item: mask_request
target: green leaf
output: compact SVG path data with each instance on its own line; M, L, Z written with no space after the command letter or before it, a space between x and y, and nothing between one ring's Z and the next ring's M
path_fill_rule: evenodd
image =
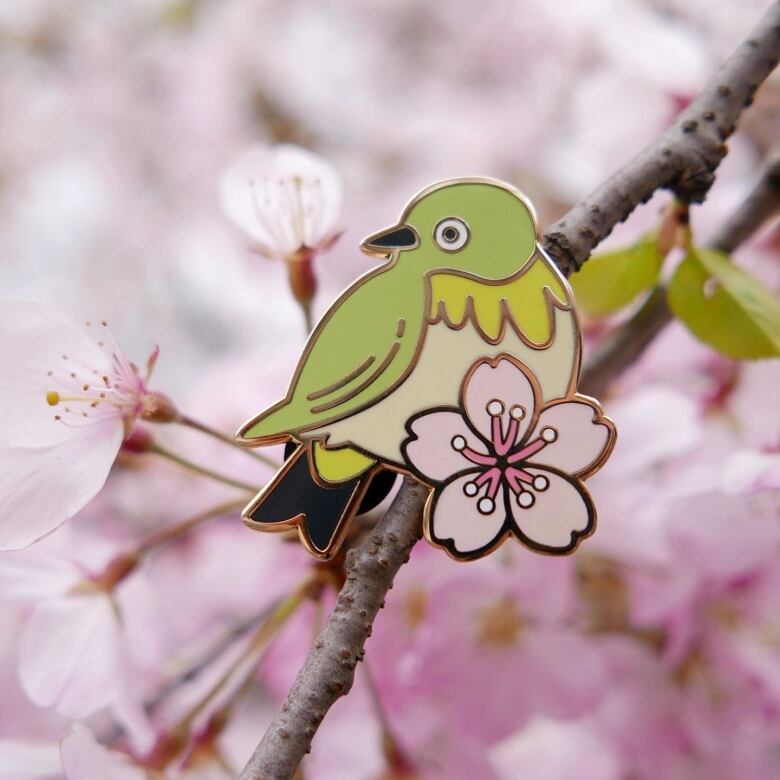
M780 356L780 301L757 280L732 263L726 254L712 250L692 248L675 271L668 288L668 301L671 310L697 338L726 356L738 359L754 359Z
M616 311L626 306L642 292L652 287L657 283L663 258L658 248L655 234L649 234L632 246L593 256L570 279L578 307L587 313L593 315L605 315Z

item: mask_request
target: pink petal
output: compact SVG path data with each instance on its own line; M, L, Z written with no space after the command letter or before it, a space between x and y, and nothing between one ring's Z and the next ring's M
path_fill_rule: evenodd
M96 780L100 778L107 780L145 780L147 776L145 770L132 764L128 756L108 749L97 741L92 731L80 723L75 723L61 741L60 750L62 766L67 780Z
M16 549L29 545L52 531L75 514L99 492L106 480L123 438L123 427L119 418L108 418L102 421L75 428L62 427L67 436L51 446L0 446L0 550Z
M478 476L480 472L475 471L468 474L455 478L434 494L434 499L430 510L429 535L433 543L445 547L455 554L471 554L491 546L502 533L507 519L503 491L499 488L492 513L484 514L478 510L478 501L484 497L484 490L473 498L466 495L463 487Z
M405 457L423 477L430 481L440 482L466 469L474 469L474 464L465 458L463 454L453 447L453 440L457 437L461 437L465 440L466 446L481 454L487 455L487 449L466 423L458 410L430 412L414 418L409 427L412 435L404 444L402 448Z
M44 780L44 778L53 778L61 776L60 753L56 743L26 741L9 739L0 741L0 780Z
M40 706L52 706L62 713L74 718L84 717L112 703L116 697L120 672L118 620L108 596L97 594L64 597L43 602L35 608L21 636L19 674L23 687L32 700Z
M543 410L540 414L531 439L538 437L543 429L552 428L558 437L537 453L529 457L529 461L547 465L573 475L592 474L598 467L598 461L610 451L615 439L615 431L614 426L606 422L598 403L581 398L580 400L556 402Z
M547 552L566 553L575 549L579 539L592 533L595 527L595 513L591 499L577 480L568 476L545 469L527 469L534 477L543 476L548 482L548 487L543 491L532 491L535 499L532 506L523 508L513 499L510 509L522 539L532 547L539 548Z
M523 416L517 423L517 430L514 440L519 441L533 421L537 404L537 394L521 363L502 357L494 367L489 359L481 361L465 383L463 393L463 402L467 417L471 423L488 442L492 441L492 424L493 418L488 412L489 403L498 400L503 406L503 412L500 417L502 424L502 430L506 433L510 420L510 410L514 407L521 407Z

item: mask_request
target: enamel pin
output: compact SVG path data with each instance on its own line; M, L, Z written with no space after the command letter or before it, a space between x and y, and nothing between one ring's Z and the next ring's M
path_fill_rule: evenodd
M570 286L540 246L534 212L525 197L510 185L484 177L443 181L422 191L405 207L398 224L366 238L360 249L385 261L355 282L329 309L308 340L285 398L246 423L237 435L245 445L260 446L292 441L298 446L276 475L244 511L244 523L256 530L273 531L297 526L302 542L313 555L325 559L335 555L372 479L382 468L414 476L431 488L424 515L425 538L460 561L480 558L512 536L536 551L566 555L595 530L596 512L583 481L601 467L615 443L615 428L595 400L576 393L582 341Z

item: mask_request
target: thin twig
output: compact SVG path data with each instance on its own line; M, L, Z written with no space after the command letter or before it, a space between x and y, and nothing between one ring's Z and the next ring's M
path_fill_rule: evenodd
M653 290L640 307L626 322L604 339L584 368L580 382L580 388L583 392L598 397L603 395L620 374L637 360L672 318L667 302L666 290L662 285ZM725 221L718 233L708 244L711 248L730 253L747 240L770 218L780 210L780 155L769 162L757 184L731 217Z
M148 446L146 451L156 454L173 462L185 469L201 475L213 480L241 490L247 491L252 493L256 492L257 487L225 475L221 474L209 468L194 462L170 450L159 443L154 442Z
M180 414L174 422L202 433L222 442L239 450L274 469L278 469L281 464L278 463L272 458L255 449L251 449L241 445L234 437L227 435L212 427L189 416Z
M194 681L215 661L232 646L276 611L282 602L280 597L256 613L238 622L227 630L223 635L216 639L200 657L189 666L166 682L144 703L145 710L151 714L178 689Z
M686 201L702 201L712 183L716 167L727 151L723 143L760 83L771 73L780 55L780 3L775 3L746 41L741 44L712 81L670 129L553 226L544 243L567 276L579 267L599 242L642 201L664 186ZM240 776L241 780L291 780L328 710L352 685L356 664L363 657L365 641L398 569L408 560L411 549L421 535L422 510L429 490L407 478L385 516L361 546L347 553L347 578L328 623L309 654L283 704Z

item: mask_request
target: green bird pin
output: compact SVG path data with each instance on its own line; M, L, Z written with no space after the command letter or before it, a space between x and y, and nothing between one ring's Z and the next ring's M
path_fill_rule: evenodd
M318 558L335 555L372 476L382 467L418 477L433 488L426 514L426 537L458 559L480 557L513 533L522 541L545 552L568 552L593 529L596 514L580 480L599 467L614 442L614 428L594 401L575 395L580 363L580 334L569 286L540 247L534 214L525 197L510 185L484 177L443 181L420 192L404 209L398 224L367 237L360 249L387 261L356 281L329 309L309 338L284 398L246 423L237 434L240 441L252 447L292 441L301 445L244 511L244 523L257 530L278 530L297 525L302 542ZM590 426L599 429L601 451L584 470L568 472L570 486L575 483L587 510L558 544L542 534L538 543L522 531L507 504L520 509L536 478L523 458L508 462L532 441L531 423L553 402L585 405ZM451 509L484 527L490 514L492 536L458 542L463 529L449 528L445 539L434 527L434 505L445 500L448 478L468 472L471 487L459 489L469 506ZM469 410L469 382L486 386L491 404L524 383L526 425L510 417L511 397L483 430ZM471 520L463 520L466 536L475 532ZM556 475L547 472L536 480L537 486ZM527 518L540 509L536 507L525 507Z

